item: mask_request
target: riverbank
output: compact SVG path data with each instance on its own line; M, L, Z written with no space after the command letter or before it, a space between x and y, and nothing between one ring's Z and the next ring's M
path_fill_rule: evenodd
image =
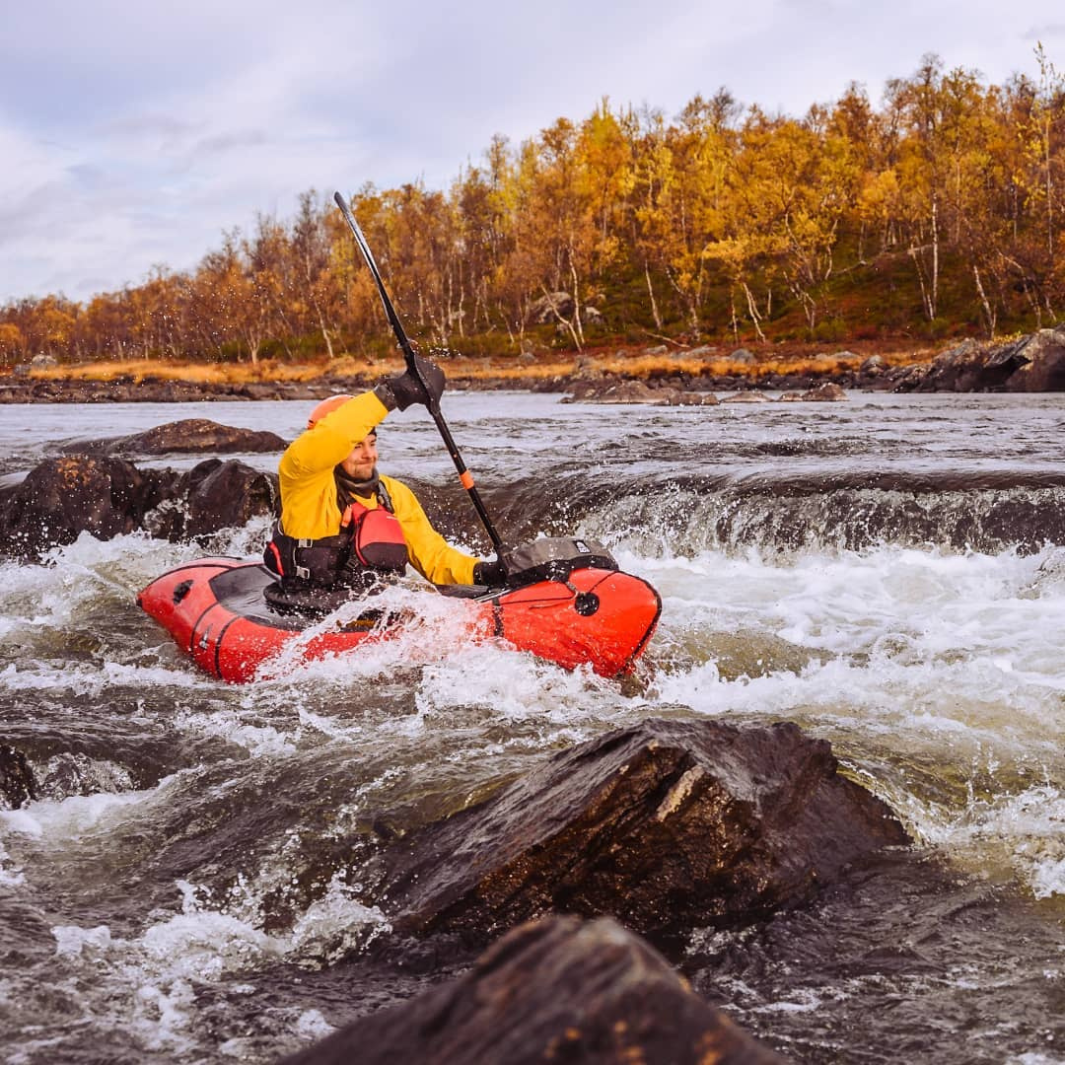
M520 357L472 357L453 355L441 360L452 389L571 392L578 382L637 380L650 385L696 391L734 391L752 389L806 390L830 381L848 387L872 387L931 359L935 353L925 349L905 349L867 342L845 349L827 349L810 345L679 348L675 346L611 347L582 352ZM314 399L334 392L359 390L403 368L399 355L392 359L370 360L346 356L317 363L199 364L164 361L93 362L69 365L28 364L0 379L0 403L47 402L182 402L217 399L274 400Z
M683 348L675 346L619 347L525 357L434 355L445 369L450 387L471 391L516 390L581 394L582 399L597 399L622 380L679 393L763 390L802 393L831 384L847 389L905 392L1065 392L1065 326L995 342L967 339L940 350L888 347L870 341L850 348L826 350L809 345L756 345L731 349L710 345ZM0 379L0 403L81 402L185 402L205 400L314 400L333 393L358 391L403 368L398 352L393 358L374 360L345 356L319 363L197 364L142 360L56 365L37 359Z

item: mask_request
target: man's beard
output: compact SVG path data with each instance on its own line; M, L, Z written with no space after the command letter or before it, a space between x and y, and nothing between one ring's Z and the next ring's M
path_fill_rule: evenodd
M338 506L342 512L353 502L355 497L368 498L376 496L380 483L379 475L375 465L368 479L355 479L339 463L334 469L334 473L338 492Z

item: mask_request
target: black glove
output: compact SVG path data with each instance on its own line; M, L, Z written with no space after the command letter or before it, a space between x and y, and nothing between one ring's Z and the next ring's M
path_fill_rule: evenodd
M489 587L503 587L506 582L506 570L502 562L498 559L492 562L480 561L475 564L473 572L473 584Z
M417 371L417 375L409 369L401 375L388 379L377 386L375 392L388 409L397 408L402 411L414 404L422 404L428 407L430 402L438 404L445 387L445 375L439 367L428 359L415 355L414 360Z

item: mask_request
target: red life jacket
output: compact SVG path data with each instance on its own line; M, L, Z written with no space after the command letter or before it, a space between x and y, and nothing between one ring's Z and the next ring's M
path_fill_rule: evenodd
M379 571L403 573L408 559L408 549L401 525L392 512L383 505L371 509L358 502L353 502L346 508L341 521L342 530L350 526L351 554L344 568L350 572L354 566Z
M408 547L400 524L391 509L391 501L381 485L378 491L378 508L370 508L354 501L343 511L340 533L316 539L290 537L281 530L280 521L275 523L272 537L264 552L265 566L287 582L298 581L329 588L338 583L360 586L367 584L362 578L375 574L402 574L408 561Z

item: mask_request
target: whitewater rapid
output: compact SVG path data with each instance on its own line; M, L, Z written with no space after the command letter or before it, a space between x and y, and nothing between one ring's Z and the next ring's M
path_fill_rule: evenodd
M559 531L605 540L623 568L651 582L663 597L662 621L635 679L624 684L558 668L492 643L458 647L449 636L454 602L423 596L419 624L406 635L319 663L284 662L259 684L229 688L203 675L135 606L136 592L162 571L206 553L254 556L267 534L265 519L195 544L171 544L132 534L104 543L85 535L36 564L0 562L0 740L28 753L41 794L20 810L0 810L0 920L8 931L0 982L0 1011L11 1061L269 1061L321 1037L349 1017L417 992L429 978L381 960L389 925L360 880L360 846L370 823L399 831L463 807L554 751L649 716L709 717L743 724L789 720L831 743L846 772L891 804L911 834L930 880L913 885L914 867L890 864L854 891L732 938L696 929L684 962L696 985L762 1038L803 1060L832 1060L838 1043L857 1061L876 1061L893 1043L885 1002L924 1040L924 1060L1050 1063L1065 1060L1059 1000L1065 968L1065 677L1065 553L1056 463L1065 399L1039 397L853 397L848 407L610 409L517 395L448 397L456 435L499 523L522 537ZM75 436L107 435L191 416L294 434L302 411L294 404L207 404L177 409L30 408L0 430L9 478ZM475 552L486 547L430 427L409 416L382 430L383 465L414 483L450 539ZM953 1017L970 999L998 1012L977 1037ZM984 929L935 933L971 907ZM886 963L884 941L921 943ZM266 469L276 456L247 456Z

